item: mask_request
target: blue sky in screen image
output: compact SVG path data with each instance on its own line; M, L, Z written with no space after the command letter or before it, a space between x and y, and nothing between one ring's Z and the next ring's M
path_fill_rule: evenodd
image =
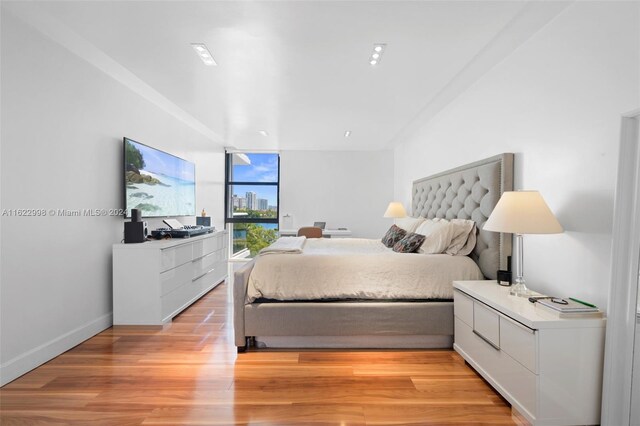
M142 154L145 164L144 170L153 173L160 174L186 181L195 182L195 168L193 164L168 154L140 144L132 143Z
M246 154L249 158L251 162L251 165L233 165L233 180L237 182L278 182L278 154Z

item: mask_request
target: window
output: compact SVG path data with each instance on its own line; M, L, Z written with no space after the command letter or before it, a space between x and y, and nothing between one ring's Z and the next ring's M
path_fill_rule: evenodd
M232 255L237 256L246 255L252 257L263 248L275 241L278 236L279 200L279 155L275 153L226 153L225 204L225 222L229 224L230 231L232 235Z

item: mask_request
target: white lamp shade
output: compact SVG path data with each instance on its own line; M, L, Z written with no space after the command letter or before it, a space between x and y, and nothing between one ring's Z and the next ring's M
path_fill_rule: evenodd
M551 234L564 232L562 227L538 191L512 191L508 192L504 192L484 226L483 229L489 231L522 234Z
M383 216L383 217L392 218L401 218L406 217L406 211L401 202L391 202L388 206Z

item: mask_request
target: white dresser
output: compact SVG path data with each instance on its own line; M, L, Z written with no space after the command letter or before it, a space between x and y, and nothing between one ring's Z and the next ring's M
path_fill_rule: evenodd
M114 244L113 249L113 325L163 325L207 292L227 278L228 243L228 231L220 231L191 238L154 241L136 244Z
M501 287L493 281L454 281L455 350L478 372L529 422L536 425L588 425L600 423L600 412L605 333L605 320L601 318L562 319L529 302L527 298L509 296L509 287Z

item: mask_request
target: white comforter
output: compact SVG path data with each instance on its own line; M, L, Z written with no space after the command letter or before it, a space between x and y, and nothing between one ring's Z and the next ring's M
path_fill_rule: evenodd
M425 299L453 299L452 280L483 280L483 275L473 260L466 256L411 254L396 253L386 247L378 240L348 238L350 239L307 239L301 254L283 254L259 256L251 273L247 291L247 304L259 299L279 300L283 301L337 299L381 300L400 299L408 300Z

